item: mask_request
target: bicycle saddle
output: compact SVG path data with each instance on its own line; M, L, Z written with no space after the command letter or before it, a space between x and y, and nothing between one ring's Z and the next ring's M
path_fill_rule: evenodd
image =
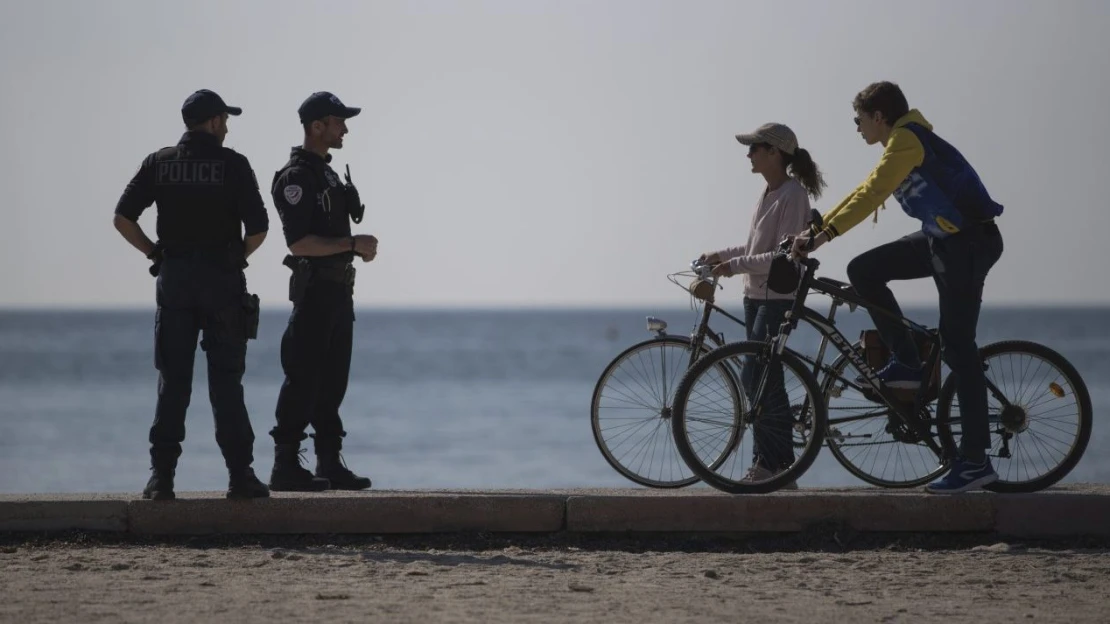
M830 278L824 276L815 278L816 280L824 283L830 286L846 290L853 290L851 284Z

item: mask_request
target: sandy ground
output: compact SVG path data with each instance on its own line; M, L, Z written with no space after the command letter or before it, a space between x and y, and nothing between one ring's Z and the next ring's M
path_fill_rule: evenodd
M8 535L0 539L0 620L7 622L317 622L735 622L1106 622L1110 620L1110 544L1008 543L982 538L873 537L832 535L784 539L552 538L527 537L409 538L242 538L157 541L87 536L36 538Z

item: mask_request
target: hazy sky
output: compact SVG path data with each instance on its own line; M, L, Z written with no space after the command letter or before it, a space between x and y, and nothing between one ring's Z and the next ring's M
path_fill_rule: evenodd
M686 305L687 297L664 278L701 252L743 242L761 186L733 135L772 120L790 124L824 171L830 188L816 206L826 212L865 177L881 154L855 134L851 99L868 82L885 79L900 83L912 104L969 158L1006 212L1000 219L1006 251L991 275L984 301L989 304L1110 303L1110 280L1103 269L1110 226L1105 190L1110 134L1110 2L1029 1L913 2L826 0L779 2L644 0L314 2L213 0L184 2L5 0L0 6L0 59L4 88L0 106L8 147L0 157L5 235L0 306L151 307L154 285L145 260L114 231L110 219L118 197L146 153L176 142L183 130L179 110L186 95L199 88L212 88L245 113L231 120L227 145L247 155L262 185L271 223L270 237L252 260L247 281L268 307L288 307L281 226L268 191L272 176L301 137L295 109L311 91L332 90L348 105L364 107L333 164L339 172L348 162L367 208L367 219L354 229L381 239L378 260L360 265L356 299L361 306ZM875 226L868 221L820 250L823 273L838 278L853 255L917 228L892 198ZM896 287L904 301L934 302L936 289L928 279ZM741 281L735 277L722 295L739 302ZM154 207L139 222L153 237Z

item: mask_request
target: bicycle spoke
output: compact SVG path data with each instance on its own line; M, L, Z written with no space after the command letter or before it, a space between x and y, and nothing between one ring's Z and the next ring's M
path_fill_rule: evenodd
M609 463L627 477L641 484L656 487L676 487L697 481L675 449L669 416L675 382L684 372L690 356L688 340L666 339L644 343L627 351L612 363L599 383L593 406L593 427L599 446Z
M990 455L1000 476L999 487L1010 488L1002 491L1032 491L1061 478L1077 459L1078 445L1085 445L1089 430L1084 427L1090 415L1084 415L1089 399L1082 388L1084 404L1080 403L1080 391L1072 384L1082 380L1074 380L1052 360L1061 358L1034 343L1017 342L1001 343L996 354L987 358L987 376L1003 395L1008 404L1005 409L998 397L988 394L988 415L991 425ZM959 401L953 392L949 413L954 421L960 420ZM954 427L953 436L962 433L962 427Z
M860 373L842 354L826 372L826 381L828 408L836 417L830 419L830 434L826 442L838 461L854 475L872 484L887 487L907 487L926 483L940 476L944 466L931 449L915 437L887 405L868 399L859 386L841 378L852 378ZM844 413L851 413L850 417L839 416Z
M813 430L824 432L824 421L816 430L811 420L815 411L811 408L803 410L801 406L814 404L809 387L798 375L811 373L802 368L800 373L787 366L781 366L781 373L765 369L766 365L752 350L763 348L755 343L736 343L720 349L739 354L735 356L724 355L718 350L704 357L712 359L698 367L698 373L683 380L682 403L674 406L684 414L675 425L684 427L681 434L691 455L685 457L688 463L712 485L732 492L757 487L776 472L769 472L755 481L749 479L754 458L787 471L802 461L810 462L820 447L813 444ZM763 410L745 409L739 412L731 388L733 374L749 381L753 395L762 395ZM683 445L676 434L676 444ZM724 366L731 374L722 373Z

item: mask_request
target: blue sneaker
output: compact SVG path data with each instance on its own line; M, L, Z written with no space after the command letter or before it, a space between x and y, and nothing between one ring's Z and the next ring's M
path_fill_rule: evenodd
M936 494L956 494L980 488L985 485L992 483L999 479L988 458L979 463L976 463L961 459L956 461L947 475L925 487L926 492Z
M884 367L877 372L877 376L888 388L915 390L919 388L923 379L923 367L914 368L904 365L892 356ZM860 375L856 379L857 383L866 388L870 385L864 376Z

